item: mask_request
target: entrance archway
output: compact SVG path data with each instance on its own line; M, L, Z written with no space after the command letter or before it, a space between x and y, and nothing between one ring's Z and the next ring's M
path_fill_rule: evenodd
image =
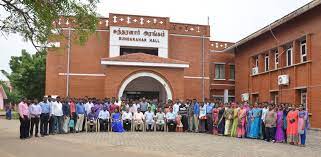
M134 74L130 76L124 81L119 90L118 94L118 98L122 98L124 95L127 96L131 95L132 96L136 94L137 95L143 95L145 94L146 96L155 97L157 94L160 101L166 102L166 100L171 99L172 99L172 92L170 87L168 83L161 77L153 73L149 72L140 72Z

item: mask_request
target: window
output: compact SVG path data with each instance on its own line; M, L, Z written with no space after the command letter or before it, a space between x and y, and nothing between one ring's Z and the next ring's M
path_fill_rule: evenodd
M259 57L257 55L255 58L255 67L259 67Z
M286 64L287 66L291 66L293 63L293 55L292 48L288 48L286 51Z
M223 64L215 64L215 79L225 79L225 65Z
M306 40L304 40L300 42L300 50L301 54L300 52L301 56L301 62L306 62L307 60L307 51Z
M279 64L279 54L277 50L275 52L275 69L277 69Z
M230 65L230 80L235 80L235 65Z
M265 71L269 71L269 55L267 53L265 56Z

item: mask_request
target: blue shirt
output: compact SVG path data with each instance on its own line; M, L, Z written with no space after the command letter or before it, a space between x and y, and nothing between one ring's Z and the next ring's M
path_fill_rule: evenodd
M210 104L206 105L206 113L208 114L212 114L212 112L214 105L212 103L208 103Z
M49 103L45 102L40 102L39 104L41 107L41 113L47 114L45 113L50 113L51 111Z
M194 115L197 115L198 116L200 111L199 106L198 102L197 104L196 102L194 105Z
M82 103L77 103L76 108L76 113L79 114L85 114L86 112L85 113L85 109L84 105L80 104Z

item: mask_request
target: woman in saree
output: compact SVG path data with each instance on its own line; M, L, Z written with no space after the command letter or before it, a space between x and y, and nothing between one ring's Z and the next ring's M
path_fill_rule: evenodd
M304 147L306 142L306 138L307 130L310 126L309 121L308 113L303 107L302 105L299 109L298 118L298 131L300 138L300 146L303 146Z
M245 130L246 124L246 119L247 109L243 106L241 106L239 111L238 114L238 118L237 133L237 137L239 138L243 138L245 137L246 129Z
M255 104L253 109L252 110L251 124L249 137L255 139L261 138L259 136L260 132L261 118L261 111L257 106L257 104Z
M218 129L219 115L219 108L215 107L215 109L214 107L212 111L213 123L213 134L216 135L218 134Z
M238 105L239 104L234 103L233 106L233 111L234 109L233 114L233 122L231 132L231 137L237 137L238 120L238 114L240 109Z
M253 110L252 106L249 106L247 110L246 123L247 121L246 126L246 137L248 137L249 139L250 135L251 127L253 120Z
M283 115L283 108L281 107L279 107L277 111L277 116L276 129L275 140L277 143L281 143L285 142L283 127L284 126Z
M287 142L291 144L292 145L298 145L299 141L298 124L298 113L299 113L293 105L291 109L288 113L287 116Z
M124 132L123 123L122 125L121 117L122 117L120 112L119 111L117 107L114 111L114 112L111 117L112 117L112 131L115 132Z
M219 108L217 109L219 110L218 117L218 125L217 123L218 127L218 135L223 135L225 130L225 117L224 119L225 109L223 103L221 103Z

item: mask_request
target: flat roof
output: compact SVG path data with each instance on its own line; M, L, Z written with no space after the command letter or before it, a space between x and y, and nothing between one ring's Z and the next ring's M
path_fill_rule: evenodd
M321 4L321 0L313 0L307 4L288 14L281 18L275 21L261 29L253 33L237 42L233 45L223 50L223 52L227 52L232 50L237 47L244 44L249 41L256 38L261 35L291 20L295 18Z

